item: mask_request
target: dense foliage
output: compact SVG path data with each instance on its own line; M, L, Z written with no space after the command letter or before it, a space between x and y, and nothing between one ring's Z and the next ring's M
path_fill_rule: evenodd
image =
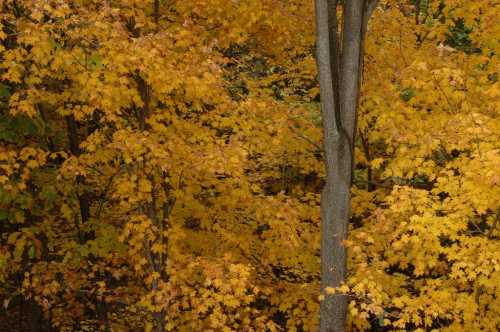
M307 0L160 0L156 1L132 0L0 0L0 299L0 330L59 331L316 331L319 307L319 197L324 181L318 90L314 56L314 2ZM498 223L500 212L500 160L499 5L497 1L434 0L410 1L381 0L368 29L357 139L349 254L350 278L345 286L327 291L350 294L349 315L351 330L392 330L495 331L500 328L500 234Z

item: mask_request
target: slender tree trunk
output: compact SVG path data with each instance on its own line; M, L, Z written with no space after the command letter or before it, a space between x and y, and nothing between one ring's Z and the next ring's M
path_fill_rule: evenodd
M139 111L138 117L139 123L139 129L143 132L150 130L150 126L147 124L147 120L150 115L151 92L151 88L143 78L138 75L136 79L141 97L144 105ZM146 176L147 177L152 186L151 195L151 202L146 203L143 208L145 213L152 222L161 229L163 228L164 220L159 219L157 208L157 194L158 187L155 183L155 179L153 175ZM162 260L162 254L156 254L151 249L152 243L147 237L144 239L145 247L145 253L148 258L150 264L150 268L161 277L166 277L164 272L164 266ZM166 314L165 309L158 312L153 312L154 324L154 328L156 332L165 332ZM157 279L154 279L151 286L153 293L157 294L159 290L159 283ZM159 234L159 238L155 241L160 241L165 245L165 238L163 234ZM156 305L156 299L153 299L153 304ZM145 167L144 163L141 167Z
M322 117L323 119L326 172L327 176L321 199L322 239L321 243L322 277L322 291L327 287L338 287L344 279L345 273L345 249L342 245L342 241L345 237L349 210L349 201L351 161L349 144L341 123L340 112L338 62L339 53L336 33L337 29L336 13L331 11L336 11L336 2L329 4L327 0L319 0L316 7L317 23L317 59L320 85ZM320 326L322 331L342 331L333 327L345 327L345 305L338 303L346 300L327 294L321 305L320 315L321 319Z
M355 0L345 1L344 8L343 26L340 32L341 40L338 33L337 0L316 0L317 52L317 62L319 77L324 135L326 182L321 199L322 236L321 241L321 287L323 292L327 287L338 287L345 281L347 273L347 253L343 242L347 238L348 224L350 216L350 190L354 161L353 157L356 126L356 116L360 86L363 37L368 20L377 0ZM324 294L325 297L321 304L320 315L320 332L345 332L347 312L347 297L340 294Z
M76 121L73 116L67 116L66 119L69 143L69 147L71 154L77 157L81 155L81 150L79 146L80 142L80 138L78 132L78 125ZM90 206L91 202L89 193L82 189L82 193L78 193L78 198L80 209L81 225L85 224L89 221L90 217ZM79 234L78 234L80 242L83 243L93 238L93 234L79 231ZM85 178L81 175L77 175L76 180L77 187L83 187L85 184ZM79 229L82 226L78 226Z
M157 27L158 27L159 23L160 13L159 14L160 6L160 0L154 0L153 5L153 10L154 20Z
M27 301L29 308L29 318L28 323L29 327L29 332L38 332L42 331L43 326L42 325L42 311L40 307L33 298Z

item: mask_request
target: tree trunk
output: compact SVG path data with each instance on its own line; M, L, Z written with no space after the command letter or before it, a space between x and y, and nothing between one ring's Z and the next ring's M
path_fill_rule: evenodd
M354 142L356 127L356 115L360 85L363 36L366 29L368 18L376 4L375 0L357 0L345 1L341 42L338 33L337 4L337 0L316 0L317 52L317 62L319 77L324 136L326 183L322 193L321 202L322 235L321 240L321 290L338 287L345 281L347 273L347 253L343 242L347 238L348 224L350 216L350 191L354 160ZM345 332L347 312L347 297L340 294L326 294L320 309L320 332ZM341 43L342 49L338 49Z
M328 4L328 0L318 0L316 8L317 32L317 59L320 87L322 116L323 120L326 175L326 182L321 199L322 238L321 243L321 261L322 289L339 286L345 275L345 249L341 244L346 235L349 201L351 159L349 146L342 128L339 105L338 68L337 61L338 51L336 33L336 14L331 14L332 10L336 12L336 2ZM345 323L345 306L338 303L344 299L336 298L332 295L327 295L321 304L320 315L320 331L341 331ZM341 329L333 329L337 326ZM330 16L328 9L330 5Z
M78 199L80 208L81 225L78 225L78 235L80 243L82 244L94 238L94 235L91 233L81 231L81 226L85 225L89 221L90 217L90 206L91 202L89 193L86 192L84 188L82 188L82 192L77 194ZM76 121L72 115L66 117L67 129L68 133L69 147L71 154L76 157L80 156L82 152L79 146L81 141L78 132L78 125ZM78 187L84 187L85 183L85 178L81 175L77 175L76 180L77 190L81 188Z

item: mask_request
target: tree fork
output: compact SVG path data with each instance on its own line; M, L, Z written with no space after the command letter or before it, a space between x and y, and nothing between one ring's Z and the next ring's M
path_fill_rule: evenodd
M347 273L347 252L343 242L347 239L348 224L350 216L350 191L354 160L354 142L356 126L356 116L359 96L364 34L369 16L376 4L377 0L351 0L344 3L342 26L339 37L337 11L338 0L316 0L317 54L317 63L319 77L324 136L326 183L321 196L321 217L322 221L321 252L321 289L340 287L345 281ZM343 332L346 328L347 306L347 296L340 294L326 294L320 308L320 332Z

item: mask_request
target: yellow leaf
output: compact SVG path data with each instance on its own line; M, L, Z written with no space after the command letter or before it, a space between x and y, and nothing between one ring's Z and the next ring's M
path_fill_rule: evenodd
M151 322L147 322L144 327L144 332L150 332L152 331L154 326L153 325Z

